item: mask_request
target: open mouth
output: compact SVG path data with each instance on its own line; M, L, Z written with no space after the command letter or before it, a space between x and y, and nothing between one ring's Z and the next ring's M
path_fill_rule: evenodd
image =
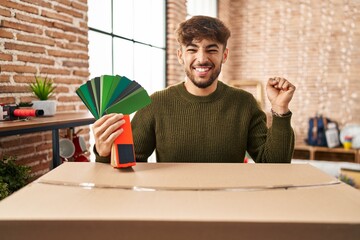
M193 68L198 76L206 76L208 73L212 68L211 66L197 66L193 67Z

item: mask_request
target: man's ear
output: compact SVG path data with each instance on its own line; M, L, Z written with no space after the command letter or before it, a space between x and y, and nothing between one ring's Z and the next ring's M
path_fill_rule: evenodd
M178 61L182 66L184 63L184 62L182 58L182 50L180 47L177 51L177 55Z
M225 63L227 60L229 52L229 50L227 47L224 51L223 55L223 59L222 63Z

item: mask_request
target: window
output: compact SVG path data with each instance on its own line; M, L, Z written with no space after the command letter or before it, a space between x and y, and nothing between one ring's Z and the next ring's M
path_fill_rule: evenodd
M129 0L125 1L107 0L88 0L89 10L89 47L90 79L105 74L125 76L140 83L150 94L165 87L165 73L166 55L165 48L166 28L165 24L166 18L165 12L166 0Z
M187 14L189 19L192 16L198 15L202 15L214 17L217 17L217 0L187 0Z
M90 79L103 75L120 75L136 81L142 85L147 91L150 94L165 87L166 41L166 0L88 0L89 12L88 10L89 38L89 51ZM93 134L90 132L90 140L91 150L94 143ZM90 160L94 160L93 153Z

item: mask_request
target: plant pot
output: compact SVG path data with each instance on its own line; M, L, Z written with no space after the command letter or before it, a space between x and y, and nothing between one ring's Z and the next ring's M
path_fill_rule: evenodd
M55 100L36 100L32 101L33 105L32 108L35 109L40 110L40 109L44 111L44 116L54 116L56 112L56 105L57 101Z

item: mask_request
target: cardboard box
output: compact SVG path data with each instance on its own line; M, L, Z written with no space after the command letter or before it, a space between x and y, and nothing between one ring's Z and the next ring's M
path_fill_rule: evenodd
M0 202L0 227L1 239L158 239L318 239L360 239L360 192L311 166L302 164L213 164L139 163L131 169L114 169L109 164L93 163L65 163L9 197Z
M341 180L350 185L358 189L360 189L360 169L350 168L341 168L340 171L340 176Z

